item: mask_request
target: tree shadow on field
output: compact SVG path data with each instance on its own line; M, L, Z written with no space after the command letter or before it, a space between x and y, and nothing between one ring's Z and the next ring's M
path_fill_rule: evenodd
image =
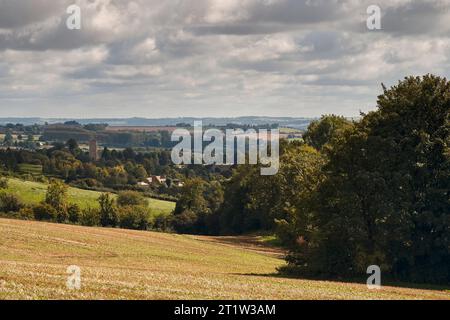
M280 247L266 242L262 242L260 236L204 236L202 237L196 237L196 240L203 242L214 242L219 244L232 246L237 248L244 249L263 254L281 259L285 257L286 251Z
M336 283L357 284L362 285L366 285L367 278L338 278L326 277L310 276L302 275L302 276L284 273L273 273L263 274L249 273L245 274L241 273L236 273L233 275L244 276L260 277L275 278L284 279L299 280L316 281ZM428 284L412 283L397 281L387 278L383 279L382 280L382 286L385 287L404 288L409 289L428 290L448 292L450 296L450 284L448 285L445 284L441 285Z

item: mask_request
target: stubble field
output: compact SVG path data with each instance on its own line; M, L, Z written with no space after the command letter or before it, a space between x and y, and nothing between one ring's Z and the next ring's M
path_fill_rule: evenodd
M370 291L362 284L290 279L276 276L276 268L284 264L279 251L261 246L252 239L189 236L99 228L90 228L57 224L0 219L0 299L449 299L450 292L445 290L426 290L386 287L378 291ZM66 286L67 277L66 270L71 264L81 267L81 290L69 290Z

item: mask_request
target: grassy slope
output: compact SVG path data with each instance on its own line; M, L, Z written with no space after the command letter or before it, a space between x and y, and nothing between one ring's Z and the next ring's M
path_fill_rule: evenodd
M30 204L38 203L44 199L47 188L47 184L19 180L11 178L9 181L8 191L17 194L25 203ZM83 190L75 188L69 188L69 202L78 204L81 208L92 207L96 207L98 198L101 193L93 191ZM174 208L176 203L155 199L148 199L150 206L154 211L154 213L160 213L169 214Z
M107 298L120 299L305 299L376 299L449 298L449 292L385 287L380 291L370 291L363 285L332 282L288 279L272 276L277 267L284 263L281 259L265 251L250 249L248 245L233 238L198 237L111 229L94 228L0 219L0 299L103 299ZM72 291L65 288L66 268L70 265L79 265L82 270L82 290Z

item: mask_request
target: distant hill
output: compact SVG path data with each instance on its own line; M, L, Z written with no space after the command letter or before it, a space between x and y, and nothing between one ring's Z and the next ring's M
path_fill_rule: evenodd
M87 119L59 118L39 118L35 117L31 118L0 118L0 125L4 125L10 123L20 123L25 125L40 124L50 124L63 123L69 121L76 121L81 124L100 123L106 123L111 126L174 126L180 123L194 124L192 122L202 120L205 125L215 125L219 126L228 124L249 125L277 124L283 127L290 127L298 129L306 129L310 122L315 119L309 118L273 117L265 117L250 116L246 117L214 118L210 117L206 118L182 117L178 118L162 118L158 119L138 118L93 118Z

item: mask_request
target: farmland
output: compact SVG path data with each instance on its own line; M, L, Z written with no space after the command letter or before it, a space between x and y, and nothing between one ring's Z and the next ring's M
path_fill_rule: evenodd
M19 196L21 200L27 204L34 204L38 203L44 199L47 189L47 185L43 183L27 181L11 178L9 180L7 192L14 193ZM92 207L97 207L97 200L101 193L99 192L86 190L70 187L68 193L69 202L79 205L81 208ZM169 214L175 208L175 203L166 201L148 198L149 205L154 214Z
M100 228L90 228L57 224L0 219L0 299L449 299L450 293L442 289L430 290L387 287L372 292L363 284L292 279L275 276L276 268L284 264L279 251L261 246L257 242L237 237L207 237L178 235ZM72 291L66 288L66 270L71 264L81 267L82 285L80 290Z
M178 127L170 126L108 126L106 129L107 132L151 132L153 133L163 131L174 132L177 128Z
M43 172L43 169L41 165L22 164L21 164L19 165L18 166L18 170L21 174L22 173L38 176L41 176Z

